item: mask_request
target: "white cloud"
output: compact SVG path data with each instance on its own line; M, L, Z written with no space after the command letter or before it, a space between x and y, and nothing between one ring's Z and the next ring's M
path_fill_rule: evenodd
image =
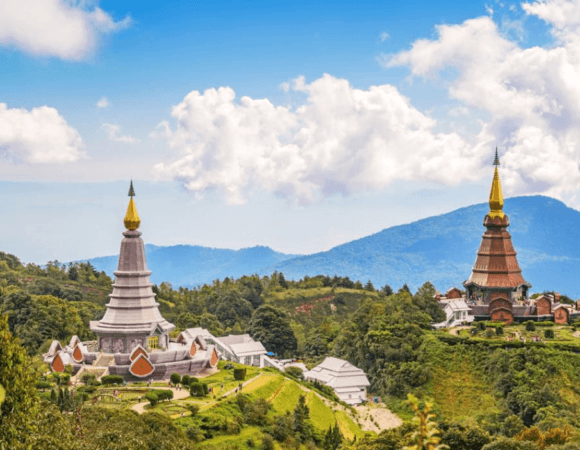
M463 106L452 107L448 112L448 115L456 117L460 116L467 115L469 114L469 110L467 107Z
M102 126L103 129L108 136L111 141L122 143L133 144L139 143L139 139L133 137L128 135L120 135L120 126L115 124L103 123Z
M388 32L384 31L380 33L379 38L381 42L385 42L389 37L390 39L390 34Z
M308 84L301 76L286 85L307 94L305 102L295 109L273 105L269 100L243 97L237 103L232 88L207 89L203 94L193 90L172 110L175 126L162 121L155 134L167 137L170 146L177 154L172 161L158 164L154 169L158 174L169 175L182 182L186 189L198 194L214 189L224 192L231 203L243 203L255 190L266 190L302 203L312 202L323 196L378 189L398 180L430 180L452 185L478 176L479 159L477 149L471 147L455 133L433 133L435 121L412 107L407 99L391 85L373 86L366 90L355 89L345 80L326 75Z
M6 104L0 102L0 152L3 157L16 162L32 164L73 162L85 157L82 148L84 144L78 132L66 123L65 119L60 115L56 109L46 106L34 108L30 111L16 108L8 109Z
M533 3L523 3L521 6L527 14L536 16L552 26L552 33L564 42L571 41L578 41L580 37L580 0L551 0L547 1L537 1Z
M13 47L33 55L52 56L68 60L80 60L87 57L94 49L98 43L100 36L120 30L129 26L133 20L128 16L120 21L115 21L110 14L96 6L89 8L86 2L70 0L25 0L11 1L0 1L0 45Z
M110 104L107 98L106 97L102 97L97 103L96 106L99 108L107 108L109 105Z
M495 22L489 16L468 20L458 25L437 26L438 38L433 40L419 40L413 43L410 50L383 57L382 61L387 67L408 66L413 76L428 78L444 77L449 87L449 96L466 107L485 111L489 118L483 125L477 139L478 145L499 146L502 156L503 178L508 194L542 193L558 197L571 196L580 189L580 82L580 33L577 25L580 15L575 13L580 3L556 0L539 3L521 5L527 14L534 14L553 25L552 31L563 39L559 46L522 48L501 34Z

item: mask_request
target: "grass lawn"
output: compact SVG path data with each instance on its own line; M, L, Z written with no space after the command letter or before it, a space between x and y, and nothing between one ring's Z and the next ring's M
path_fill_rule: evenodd
M246 425L238 435L231 435L219 436L212 439L204 441L198 444L196 448L209 450L212 449L235 448L253 450L251 449L261 448L261 440L262 432L256 427L247 427ZM253 445L249 446L248 443L249 440L253 441ZM277 442L275 444L277 449L280 448Z
M360 428L345 412L341 411L335 411L334 416L339 425L340 430L345 438L351 440L356 436L357 440L365 436L365 434Z
M279 389L268 399L272 404L275 412L279 414L283 414L287 411L293 411L297 404L299 397L306 393L294 381L286 379Z
M306 399L306 403L310 410L310 417L314 426L322 430L327 430L330 426L334 426L336 420L332 410L330 407L326 405L321 398L313 392L308 392Z
M278 374L274 374L264 373L257 381L263 378L269 382L254 388L250 391L244 390L245 393L250 393L253 398L260 398L260 397L268 399L281 387L285 379L282 375Z

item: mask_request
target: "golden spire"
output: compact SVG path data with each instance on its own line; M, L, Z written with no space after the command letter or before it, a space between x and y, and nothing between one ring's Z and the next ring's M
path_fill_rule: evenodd
M133 231L137 229L140 225L140 219L138 215L137 210L133 198L135 194L132 181L131 179L129 194L127 194L131 197L124 220L124 224L127 229Z
M494 160L495 170L489 200L490 211L488 214L492 219L496 217L504 218L503 207L503 198L500 180L497 166L500 165L497 149L497 146Z

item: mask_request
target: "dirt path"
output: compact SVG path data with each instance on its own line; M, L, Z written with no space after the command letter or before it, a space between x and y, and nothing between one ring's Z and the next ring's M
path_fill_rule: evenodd
M462 330L466 329L470 329L473 327L469 326L461 326L453 328L449 331L449 334L454 335L458 335L459 331Z
M332 409L342 411L350 417L355 423L359 423L362 431L374 431L378 433L383 430L399 427L403 422L400 418L385 407L354 406L359 416L355 416L350 409L340 404L331 401L322 396L318 392L309 389L299 384L299 387L306 392L312 392L316 395L328 406ZM375 424L371 419L375 419Z
M356 406L355 408L359 415L360 426L363 431L374 431L378 433L383 430L388 429L395 428L401 425L403 422L399 417L386 408L382 407Z

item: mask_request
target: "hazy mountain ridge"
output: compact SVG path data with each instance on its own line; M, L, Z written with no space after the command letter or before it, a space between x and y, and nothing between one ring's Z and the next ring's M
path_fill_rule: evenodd
M237 250L223 249L189 245L161 246L146 244L145 249L148 266L152 272L151 279L156 285L166 280L176 287L181 286L191 287L227 277L238 277L259 272L260 268L273 265L282 261L297 256L280 253L264 246L258 246ZM88 259L99 270L103 270L110 275L117 269L118 255Z
M346 276L366 282L369 278L377 287L387 283L397 289L404 283L415 289L428 279L443 291L452 286L458 286L469 277L484 230L483 219L489 208L487 202L459 209L442 215L430 217L408 224L391 227L369 236L337 246L325 252L302 256L281 254L267 247L256 247L237 251L185 245L166 247L147 245L146 251L153 282L169 281L175 286L189 286L210 282L214 279L255 273L268 274L276 270L283 272L287 278L294 279L321 274ZM510 230L525 279L533 285L532 291L554 289L572 296L580 296L580 288L575 281L580 268L580 212L568 207L558 200L541 196L511 198L506 200L504 210L510 216ZM117 256L89 259L99 269L111 274L116 267Z

